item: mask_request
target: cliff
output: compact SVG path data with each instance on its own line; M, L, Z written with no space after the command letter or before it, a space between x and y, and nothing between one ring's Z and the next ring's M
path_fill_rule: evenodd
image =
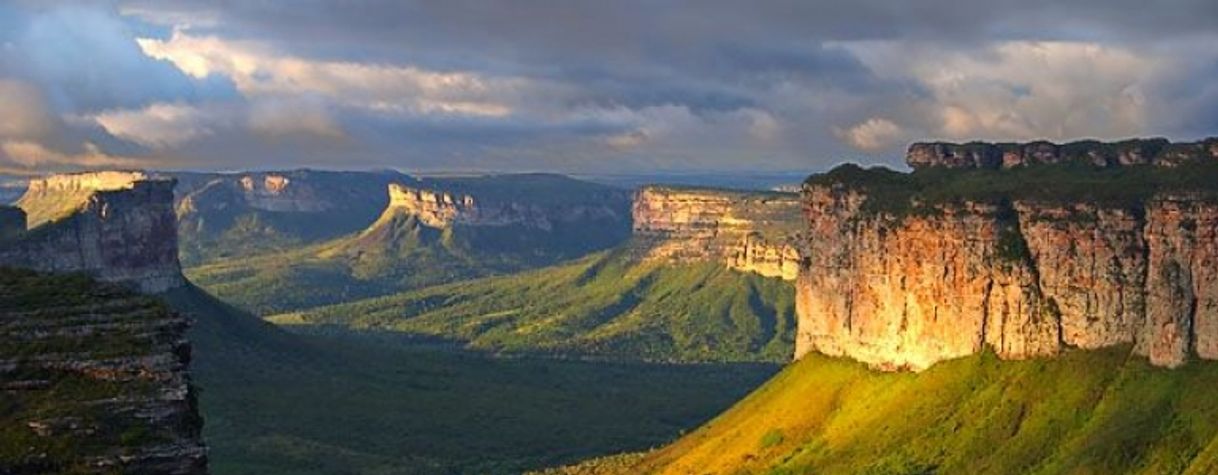
M31 182L30 189L20 203L34 217L29 220L35 227L0 244L0 265L25 268L48 272L85 272L103 281L129 284L145 292L161 292L185 283L178 261L176 222L173 209L173 180L147 178L138 173L102 172L55 176ZM41 219L42 225L33 224Z
M69 215L85 204L95 192L131 189L135 183L149 179L145 173L137 171L100 171L94 172L54 175L29 181L26 191L15 204L27 214L28 228L34 228Z
M83 276L54 276L0 267L0 365L0 400L5 408L0 415L0 472L11 474L61 473L121 473L206 474L207 459L200 433L202 427L189 374L190 347L184 339L188 321L156 301L111 284L99 284Z
M1046 166L979 179L972 170L947 175L901 174L845 168L809 179L804 190L807 254L797 282L797 358L810 351L847 356L878 367L923 369L941 360L977 353L987 347L1007 360L1052 355L1070 347L1092 349L1128 343L1154 365L1176 367L1193 357L1218 360L1218 203L1213 192L1218 162L1197 162L1181 167L1154 167L1134 175Z
M907 163L915 169L932 168L936 167L958 169L1001 169L1044 164L1081 163L1099 167L1114 167L1139 165L1178 166L1186 163L1218 159L1218 137L1190 143L1173 143L1165 139L1136 139L1119 142L1107 143L1090 140L1059 144L1043 141L1024 143L994 143L974 142L962 144L942 142L916 143L910 146L907 156Z
M191 266L222 258L242 257L335 238L361 230L376 218L386 205L385 187L391 182L411 179L396 172L341 172L306 170L230 174L196 173L177 173L173 176L178 179L176 212L179 220L179 242L183 264Z
M642 188L636 193L632 209L633 233L638 244L642 245L645 259L681 262L718 261L733 269L789 280L795 280L799 268L798 235L800 224L800 203L797 195L784 193L754 193L720 190L652 186Z

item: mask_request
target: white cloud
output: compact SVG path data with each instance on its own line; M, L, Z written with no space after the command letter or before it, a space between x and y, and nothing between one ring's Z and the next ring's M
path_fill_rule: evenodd
M995 44L978 50L959 50L948 45L887 42L842 43L880 76L889 79L912 79L924 89L926 96L912 100L916 103L905 111L909 123L919 125L919 133L959 140L977 139L1025 140L1038 138L1069 139L1081 137L1117 138L1145 133L1149 120L1144 92L1157 79L1156 72L1165 69L1164 61L1152 55L1118 47L1081 42L1014 41Z
M907 138L904 130L892 121L884 118L873 117L848 128L834 128L834 134L841 140L858 149L871 152L880 151L897 145L899 141Z
M179 29L167 40L137 38L137 43L145 54L153 58L169 61L186 74L196 78L204 78L216 74L230 78L240 92L248 97L279 96L323 97L343 106L363 108L382 112L503 117L513 112L512 100L529 83L524 79L489 77L467 72L440 72L405 66L312 60L280 55L257 43L225 40L214 36L193 36Z
M175 147L190 141L214 133L210 125L221 120L214 112L206 112L191 105L168 103L154 103L142 109L130 110L113 110L103 112L90 117L112 135L138 143L151 148L160 149Z

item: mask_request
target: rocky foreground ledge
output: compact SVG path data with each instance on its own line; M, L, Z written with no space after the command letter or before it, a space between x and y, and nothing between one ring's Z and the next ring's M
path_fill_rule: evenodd
M878 367L923 369L938 361L978 353L987 348L1008 359L1055 355L1069 348L1091 349L1128 343L1155 365L1176 367L1193 358L1218 360L1218 159L1210 159L1215 139L1192 144L1165 144L1154 140L1092 145L1088 151L1115 151L1118 162L1148 165L1131 174L1111 168L1052 166L1077 144L968 144L969 155L954 146L915 144L910 151L910 165L919 170L932 163L957 168L956 173L910 174L845 167L809 179L804 189L806 255L797 280L797 357L812 351L854 358ZM1034 166L1009 168L998 174L978 175L997 165L995 151L1054 149L1056 154ZM1197 152L1176 167L1159 167L1179 149Z

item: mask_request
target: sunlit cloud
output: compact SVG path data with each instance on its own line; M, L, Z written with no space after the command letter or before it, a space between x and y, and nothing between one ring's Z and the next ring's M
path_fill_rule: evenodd
M211 124L220 120L214 112L210 114L190 105L182 104L155 103L139 110L110 110L95 115L91 118L112 135L135 142L154 149L164 149L178 146L197 138L212 134Z
M229 41L213 36L195 36L176 29L168 40L136 38L141 50L150 57L171 62L187 75L200 79L216 74L230 78L241 92L249 97L273 95L307 95L324 97L341 105L383 111L423 114L449 114L483 116L505 116L512 112L512 107L501 99L528 85L525 80L513 78L490 78L471 73L429 71L417 67L332 61L317 61L276 54L258 43Z

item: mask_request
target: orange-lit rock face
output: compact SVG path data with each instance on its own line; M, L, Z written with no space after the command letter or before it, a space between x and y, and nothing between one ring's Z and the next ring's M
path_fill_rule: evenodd
M800 225L798 198L793 194L772 193L754 194L716 190L645 187L636 194L632 210L634 236L645 246L645 258L683 262L720 261L730 268L793 281L798 273L799 255L794 238Z
M878 367L922 369L940 360L976 353L988 345L1001 357L1015 359L1056 353L1067 347L1092 348L1131 343L1154 364L1168 367L1182 365L1191 354L1218 360L1218 205L1193 196L1161 196L1132 209L1076 204L1018 202L1002 205L963 204L946 206L924 215L898 217L860 212L866 195L845 188L818 186L805 190L806 256L797 284L797 358L810 351L850 357Z

